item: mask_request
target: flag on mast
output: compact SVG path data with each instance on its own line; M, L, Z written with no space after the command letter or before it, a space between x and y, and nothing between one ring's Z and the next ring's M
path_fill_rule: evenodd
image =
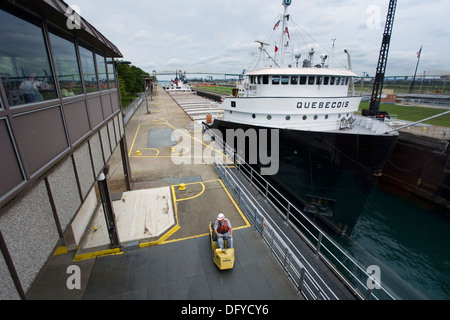
M289 32L287 26L286 28L286 32L289 39L290 39L290 37Z
M423 45L422 45L420 49L417 53L417 58L419 59L420 58Z
M281 20L279 20L275 25L273 28L274 31L279 25Z

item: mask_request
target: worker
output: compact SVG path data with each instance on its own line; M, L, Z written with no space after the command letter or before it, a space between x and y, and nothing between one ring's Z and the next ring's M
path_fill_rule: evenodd
M217 219L214 224L214 231L217 236L217 238L218 244L220 249L224 249L224 240L228 240L228 248L233 248L232 229L232 227L230 221L226 218L225 217L223 213L219 213L217 217Z

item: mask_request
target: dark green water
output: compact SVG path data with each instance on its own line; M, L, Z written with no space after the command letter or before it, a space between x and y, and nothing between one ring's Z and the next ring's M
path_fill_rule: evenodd
M450 218L444 216L432 211L428 208L375 186L351 234L351 239L337 239L347 251L365 266L373 264L380 266L382 285L388 287L398 299L450 299Z

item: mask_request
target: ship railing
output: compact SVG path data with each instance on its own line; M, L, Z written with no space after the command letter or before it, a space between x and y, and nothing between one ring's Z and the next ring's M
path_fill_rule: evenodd
M369 273L368 268L364 268L342 249L340 245L320 228L255 170L236 154L235 150L229 146L211 131L205 128L206 132L214 139L218 146L217 150L222 150L227 159L215 162L215 167L225 185L235 200L269 248L295 287L306 299L319 300L332 300L339 299L338 294L333 291L318 271L309 263L309 259L301 253L282 229L282 225L275 221L260 202L240 180L231 168L235 168L245 176L251 184L274 209L281 215L284 226L288 225L313 251L316 258L320 258L345 285L357 299L366 300L372 299L381 300L395 300L394 296L373 277L373 273Z

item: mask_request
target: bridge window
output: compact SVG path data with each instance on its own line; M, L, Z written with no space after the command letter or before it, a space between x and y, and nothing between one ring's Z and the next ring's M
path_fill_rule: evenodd
M321 85L322 83L322 77L321 76L317 76L316 79L316 83L317 85Z
M268 75L264 75L263 78L263 84L267 85L268 83L269 85L269 76Z
M289 76L282 76L281 80L281 84L284 85L288 85L289 83Z
M0 74L7 97L9 105L13 106L53 99L57 97L54 80L50 66L50 62L45 43L41 22L41 20L15 9L13 14L1 9L0 10L0 44Z
M95 68L94 57L92 51L80 46L79 49L83 72L83 76L85 88L85 92L88 93L92 92L99 91L96 72Z
M254 84L255 83L254 80L255 76L250 76L250 78L249 76L250 84Z
M297 85L298 83L298 76L291 76L291 85Z
M301 76L300 79L300 85L306 85L307 81L307 76Z
M274 85L278 85L280 82L280 77L278 76L272 76L272 84Z
M67 39L58 36L52 32L49 33L53 56L55 61L55 65L62 97L67 97L82 94L83 92L80 73L77 58L75 46L73 42Z
M308 85L314 85L315 81L315 76L309 76L308 79Z
M340 85L340 80L341 78L340 77L336 77L336 85Z
M335 77L330 77L330 85L334 85L335 83Z
M329 83L329 78L331 77L325 76L323 80L323 84L326 85L330 84Z
M272 84L280 84L280 76L272 76Z

